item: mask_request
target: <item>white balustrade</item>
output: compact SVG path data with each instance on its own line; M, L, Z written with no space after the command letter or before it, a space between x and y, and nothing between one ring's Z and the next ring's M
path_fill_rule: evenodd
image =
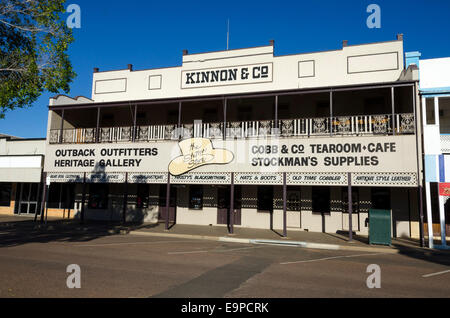
M195 137L200 138L222 138L225 131L226 137L230 139L257 138L264 138L268 136L295 137L303 137L327 135L349 135L353 136L379 134L393 134L395 129L395 134L409 134L415 132L414 114L410 113L405 114L369 115L343 116L278 120L277 124L278 130L275 129L274 121L256 121L226 122L226 130L223 123L203 123L199 121L184 125L179 129L174 125L160 125L116 127L100 127L97 135L96 128L51 129L49 143L79 143L100 142L128 142L133 140L140 141L176 140L183 138Z

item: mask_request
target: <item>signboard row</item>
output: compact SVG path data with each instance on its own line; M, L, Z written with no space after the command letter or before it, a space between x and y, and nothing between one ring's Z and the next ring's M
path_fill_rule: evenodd
M44 171L50 173L71 172L90 173L99 171L107 173L145 173L149 172L170 173L175 176L191 173L220 173L243 172L256 174L269 173L309 173L316 174L337 172L342 173L417 173L417 161L409 159L417 157L415 137L407 135L395 136L324 138L249 139L235 140L225 140L201 138L192 138L179 141L166 141L158 143L94 144L72 145L47 145L46 150ZM331 182L345 182L343 179Z
M406 187L417 186L417 177L416 173L351 173L351 184L354 186L391 186ZM348 173L286 173L286 185L314 185L337 186L348 186ZM194 173L188 173L178 176L170 176L170 183L175 184L231 184L232 173L218 173L196 172ZM283 173L249 173L234 173L234 184L241 185L283 185ZM132 183L159 184L166 184L168 181L168 173L152 172L146 173L128 173L127 182ZM126 173L86 173L86 183L124 183L126 179ZM49 173L48 178L50 182L59 183L82 183L84 180L84 173Z

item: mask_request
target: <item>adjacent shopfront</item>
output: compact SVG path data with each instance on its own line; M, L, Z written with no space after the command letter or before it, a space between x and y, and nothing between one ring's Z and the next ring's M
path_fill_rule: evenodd
M22 139L12 136L1 135L0 138L0 214L11 215L33 216L40 213L42 188L42 176L44 157L45 139Z
M407 63L417 65L420 70L420 93L421 97L424 152L425 196L427 214L426 212L425 234L428 238L428 247L432 247L448 249L446 236L450 235L450 203L447 195L442 189L446 187L450 179L449 173L450 169L450 67L450 58L420 59L420 52L407 52Z

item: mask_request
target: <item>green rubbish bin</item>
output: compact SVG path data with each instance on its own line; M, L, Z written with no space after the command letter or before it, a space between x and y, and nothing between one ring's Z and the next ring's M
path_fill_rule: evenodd
M369 244L391 245L391 210L369 209Z

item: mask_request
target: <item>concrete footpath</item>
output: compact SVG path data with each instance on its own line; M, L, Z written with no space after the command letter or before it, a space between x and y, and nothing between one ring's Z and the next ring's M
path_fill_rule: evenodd
M197 239L248 244L262 244L288 246L317 249L357 251L384 253L401 253L407 251L423 251L427 249L420 248L419 240L407 239L392 239L392 246L372 245L368 245L368 237L354 235L351 242L348 241L348 233L322 233L293 230L288 230L288 235L285 239L279 230L252 229L235 227L232 235L228 234L227 227L221 226L174 225L169 230L165 230L164 224L158 224L144 226L127 232L132 235L151 236L158 236L189 239Z
M80 224L80 220L73 220L49 219L47 224L35 223L32 217L0 216L0 232L12 234L16 237L26 237L30 240L38 239L43 237L47 240L62 238L68 239L73 236L82 235L89 237L108 235L130 235L151 236L206 240L247 244L264 244L304 248L382 253L433 252L437 251L420 247L419 240L402 238L393 239L391 246L369 245L367 236L354 235L352 241L348 242L348 233L324 233L310 232L288 229L288 238L282 237L280 230L254 229L235 227L233 235L228 234L227 226L172 225L169 230L165 230L165 224L161 223L155 224L122 224L117 222L91 221ZM443 251L449 255L449 251Z

